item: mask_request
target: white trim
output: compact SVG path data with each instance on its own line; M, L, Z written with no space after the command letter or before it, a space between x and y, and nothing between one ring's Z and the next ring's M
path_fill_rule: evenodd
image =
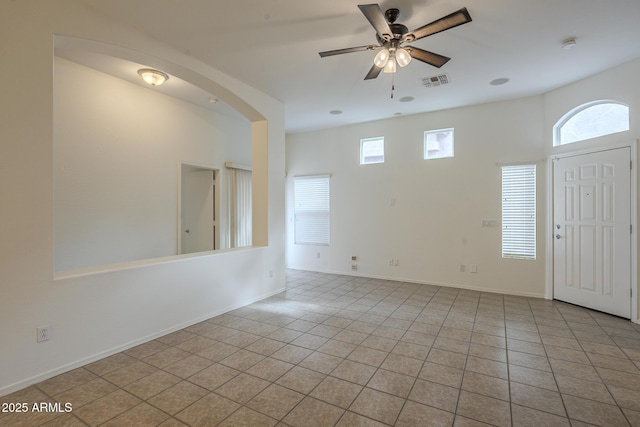
M424 131L423 136L423 160L434 160L438 159L451 158L455 157L455 130L452 126L451 128L445 128L441 129L429 130ZM451 155L443 156L432 157L428 157L428 149L427 136L434 134L439 133L451 133Z
M553 161L547 161L546 180L546 214L545 241L545 288L544 299L553 300L553 238L549 236L553 236Z
M366 138L360 139L360 165L379 164L385 162L385 151L384 149L385 139L384 135L379 137ZM369 142L382 142L382 156L381 160L370 161L366 161L366 157L364 151L364 145Z
M243 170L252 171L252 166L248 165L246 165L230 162L225 162L225 167L228 168L235 169L239 169Z
M296 179L306 179L325 178L331 178L332 175L330 174L319 174L315 175L294 175L293 177L294 181Z
M564 146L578 142L586 141L621 132L630 131L631 112L630 107L628 104L612 99L602 99L600 100L596 100L584 103L572 109L563 115L553 126L553 147L557 147ZM562 128L568 121L582 112L597 105L603 105L605 104L615 104L627 107L629 127L628 129L591 137L570 142L562 143L560 133Z
M220 215L219 211L220 201L220 187L218 187L222 182L220 171L219 167L211 166L210 164L202 163L195 163L183 161L178 161L177 180L177 210L176 239L176 255L190 255L188 254L182 254L182 199L182 170L184 166L196 168L213 172L214 183L216 187L214 189L214 217L216 220L214 223L217 231L221 230ZM214 242L214 250L218 250L220 247L219 231ZM206 253L211 251L203 251ZM217 245L218 249L215 248Z
M36 375L21 381L0 388L0 397L4 396L23 389L29 386L54 377L61 374L86 365L104 358L127 350L173 332L180 330L231 311L254 303L286 291L286 287L268 293L255 298L205 315L163 330L112 348L88 357L83 358L51 370Z
M544 159L540 160L523 161L513 162L497 162L494 164L498 167L509 166L532 165L531 164L537 165L544 162Z
M390 276L355 273L351 271L341 271L314 269L299 269L288 267L285 268L289 270L315 272L320 273L355 277L359 277L409 283L424 285L436 286L461 289L488 293L495 293L504 295L519 296L533 298L543 298L543 294L534 293L513 291L509 290L460 284L428 281Z
M637 234L638 226L637 222L638 214L638 187L637 183L638 177L637 146L638 140L624 143L614 143L592 148L550 155L548 158L547 179L547 212L546 247L547 251L545 271L546 269L545 298L549 299L553 299L553 246L552 242L553 230L553 171L552 164L554 159L564 158L623 148L630 148L630 155L633 166L630 171L631 177L630 187L631 197L631 222L632 230L630 254L631 258L631 287L632 291L630 320L635 323L640 323L640 319L638 311L638 241Z
M640 313L638 313L638 234L638 226L637 222L638 214L638 190L637 179L638 181L637 141L633 141L630 145L631 153L631 159L633 166L631 169L631 221L632 228L631 243L631 287L632 291L631 312L631 320L635 323L640 323Z

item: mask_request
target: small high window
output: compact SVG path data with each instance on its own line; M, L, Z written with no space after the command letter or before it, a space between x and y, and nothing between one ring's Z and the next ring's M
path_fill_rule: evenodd
M365 164L384 163L384 137L376 137L374 138L360 139L360 164Z
M450 157L454 157L454 129L450 128L451 129L443 129L439 130L425 131L424 136L424 159L434 159Z
M629 130L629 107L621 103L614 101L594 101L575 108L563 116L554 126L554 146L562 145Z

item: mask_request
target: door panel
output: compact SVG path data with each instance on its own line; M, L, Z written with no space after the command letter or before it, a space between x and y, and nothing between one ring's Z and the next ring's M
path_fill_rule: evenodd
M180 253L184 254L211 250L215 250L214 219L214 202L215 198L214 171L198 169L192 170L188 168L182 173L181 204L181 248Z
M630 147L554 159L553 169L554 185L554 298L560 300L629 318L631 306L630 290L631 286L630 181Z

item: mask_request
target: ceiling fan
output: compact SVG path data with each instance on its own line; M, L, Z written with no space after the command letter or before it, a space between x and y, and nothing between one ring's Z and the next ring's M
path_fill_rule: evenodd
M362 51L370 51L379 50L374 59L374 63L364 80L375 79L383 69L385 73L396 73L396 65L402 67L408 65L413 58L439 68L443 66L451 58L408 45L411 43L422 38L441 32L460 25L470 22L472 19L466 8L461 9L410 32L405 25L395 23L399 15L399 9L393 8L383 12L378 4L365 4L358 7L376 31L376 35L379 45L368 45L328 51L320 52L319 56L324 57Z

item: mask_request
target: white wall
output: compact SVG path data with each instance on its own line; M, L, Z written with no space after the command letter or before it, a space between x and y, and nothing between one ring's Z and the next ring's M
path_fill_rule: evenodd
M589 150L610 144L627 144L640 138L640 86L637 81L640 74L640 59L636 59L625 64L550 92L544 96L544 104L545 118L544 122L545 136L545 151L549 156L573 150ZM553 126L562 116L575 107L594 100L615 100L627 104L630 108L630 130L603 137L559 147L553 147ZM640 306L640 294L636 293L636 306ZM636 158L634 162L636 170L640 164L640 158ZM639 271L635 271L636 282L640 280ZM636 231L636 243L640 244L637 229ZM636 224L640 224L640 216L636 216ZM636 188L640 190L640 181L635 184ZM640 324L640 317L638 317L634 321Z
M176 255L178 243L178 209L180 162L206 166L219 170L221 198L226 203L225 161L251 165L251 129L249 120L213 112L60 58L55 58L54 87L54 147L55 269L60 271L107 264ZM220 224L226 224L225 209L220 209Z
M631 142L640 138L640 86L636 83L640 71L640 58L540 96L379 121L322 131L287 135L287 267L371 276L543 297L551 265L545 266L548 247L547 232L549 155ZM495 164L530 161L539 161L537 172L537 261L501 260L501 231L500 168ZM292 180L295 175L332 173L331 246L296 246L293 242ZM601 99L612 99L628 104L631 112L630 131L560 147L553 147L552 130L555 123L567 112L583 103ZM422 161L422 140L423 130L455 127L455 158L430 161ZM385 164L359 166L359 139L375 136L385 136ZM497 219L498 228L481 228L481 219ZM357 272L351 270L351 254L359 257ZM388 258L398 258L398 267L388 267ZM469 264L478 264L478 273L469 273ZM466 264L466 273L459 273L460 264Z
M277 292L284 287L284 107L281 103L228 76L124 26L119 25L69 0L50 2L25 0L18 2L0 2L0 50L4 59L0 72L0 211L0 343L0 395L4 394L197 321ZM258 240L266 245L256 248L193 256L176 256L144 262L132 262L125 268L54 279L53 132L53 34L62 34L110 43L146 53L159 64L178 70L202 83L211 82L211 87L223 88L220 98L249 116L252 122L252 133L255 200L254 211ZM35 337L36 326L50 324L51 340L37 345Z
M538 218L538 257L536 261L507 260L501 259L501 170L497 162L539 161L538 188L539 212L545 212L544 138L542 130L543 100L542 96L410 116L315 132L287 135L287 178L288 210L287 263L289 267L351 274L351 254L359 257L357 274L537 296L544 294L544 217ZM293 245L292 181L294 176L331 172L331 245L326 247ZM443 128L455 128L455 158L423 160L423 131ZM385 160L383 164L359 165L359 139L376 136L385 136ZM482 219L497 220L497 228L481 228ZM388 266L388 258L398 259L398 266ZM470 273L470 264L477 264L477 273ZM466 265L466 272L460 272L460 264Z

